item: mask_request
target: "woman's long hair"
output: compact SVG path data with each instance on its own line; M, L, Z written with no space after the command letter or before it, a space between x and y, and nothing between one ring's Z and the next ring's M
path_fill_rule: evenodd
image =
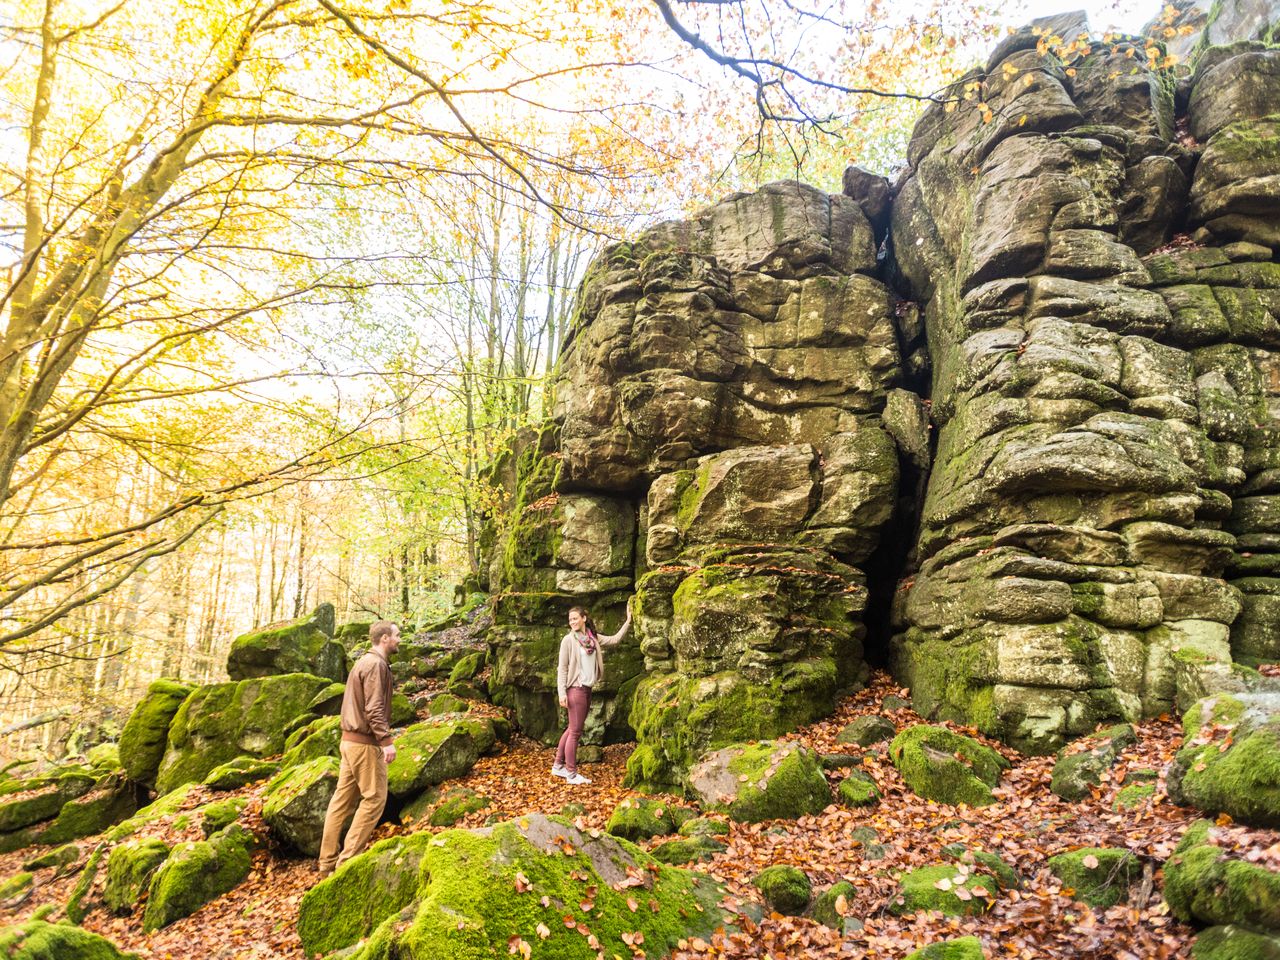
M570 608L569 613L577 612L584 618L586 631L588 635L593 641L597 638L598 632L593 620L586 609L581 606L575 606Z

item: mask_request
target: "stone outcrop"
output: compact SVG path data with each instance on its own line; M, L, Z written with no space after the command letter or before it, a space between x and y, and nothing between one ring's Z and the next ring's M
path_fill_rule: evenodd
M649 955L667 955L683 937L706 936L729 918L717 905L726 892L720 883L704 875L660 864L635 845L595 831L583 832L565 819L532 814L488 828L416 834L384 840L308 891L301 901L297 930L307 955L339 951L355 960L378 957L507 956L524 943L551 956L581 955L588 936L604 955L628 955L637 930ZM627 900L644 906L633 911Z
M1167 713L1237 682L1236 666L1280 660L1280 281L1280 126L1280 52L1253 40L1220 47L1196 40L1194 69L1148 57L1142 38L1062 46L1089 30L1081 15L1061 15L1010 36L917 122L897 184L851 167L837 196L794 182L774 183L608 248L589 268L560 361L552 418L522 436L489 473L504 503L483 538L493 610L490 691L527 733L552 743L564 721L555 704L555 654L569 606L586 604L606 631L615 629L634 591L635 635L614 652L587 725L586 749L635 735L627 782L650 789L678 788L698 758L729 743L774 737L829 713L838 694L861 683L869 655L888 662L925 718L960 721L1026 751L1048 753L1100 726ZM1243 30L1253 13L1235 8L1210 12L1220 31Z
M1207 50L1176 98L1173 75L1131 63L1127 41L1096 46L1086 55L1061 63L1030 30L1007 39L972 81L986 82L987 120L972 103L931 107L917 125L909 149L910 169L893 202L891 243L897 288L921 306L933 366L930 407L938 444L923 503L913 573L904 579L895 606L894 666L921 713L973 724L1027 751L1046 752L1104 722L1162 714L1176 705L1178 653L1193 653L1207 663L1276 658L1280 515L1273 515L1280 439L1274 406L1280 277L1274 258L1278 155L1269 116L1280 111L1280 52L1249 45ZM1176 134L1180 113L1190 136Z

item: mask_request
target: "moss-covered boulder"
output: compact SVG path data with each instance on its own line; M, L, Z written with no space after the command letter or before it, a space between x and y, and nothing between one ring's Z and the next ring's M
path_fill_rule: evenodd
M60 844L99 833L133 814L137 809L137 796L134 784L125 778L121 771L102 778L87 792L65 803L54 818L23 829L0 834L0 852L7 852L34 844Z
M435 719L413 725L396 738L397 756L388 768L388 789L391 797L402 800L415 796L432 786L460 776L469 770L481 756L492 748L498 740L494 725L489 719L458 718L454 719Z
M0 788L0 834L27 827L55 816L67 802L89 792L98 779L90 772L78 769L59 774L9 781Z
M234 681L277 674L307 673L336 682L345 681L347 652L343 644L333 638L334 614L332 605L324 603L307 616L295 620L278 622L242 635L232 641L227 663L228 676Z
M728 836L731 831L730 825L725 821L708 817L696 817L687 820L680 825L677 832L682 836L688 837L701 836Z
M730 746L706 755L690 771L688 784L705 809L727 813L731 819L741 822L756 822L768 819L794 819L807 814L819 813L832 802L832 795L816 754L795 742L781 743L763 741L758 743Z
M475 679L484 668L486 661L486 651L476 651L467 654L457 661L449 672L448 682L452 684L469 682Z
M451 827L469 814L485 809L493 803L492 799L468 788L457 787L443 791L438 802L428 817L428 824L437 827Z
M1050 788L1053 793L1064 799L1075 801L1089 796L1092 788L1101 784L1102 774L1114 764L1122 750L1137 742L1133 726L1121 723L1076 741L1060 751L1053 770Z
M1213 926L1198 934L1192 945L1191 954L1193 960L1280 960L1280 936L1256 932L1236 925Z
M220 831L237 820L247 807L250 800L245 797L230 797L201 805L189 814L175 818L174 825L176 829L184 829L187 816L197 822L206 838Z
M132 911L148 888L153 875L169 856L169 846L159 838L148 838L120 843L110 851L107 860L107 877L102 896L103 901L109 910L118 914L126 914Z
M130 778L149 785L153 784L168 743L169 728L180 707L192 691L192 687L172 679L162 678L152 683L127 720L120 737L119 748L121 763Z
M280 771L280 763L242 755L215 768L204 779L203 784L214 790L223 791L236 790L248 784L270 778Z
M924 866L901 876L899 894L888 903L888 910L897 916L924 911L936 911L955 916L979 914L987 910L998 889L996 879L982 870L974 870L963 864Z
M29 871L21 871L0 881L0 904L10 904L30 892L34 883L34 875Z
M1178 751L1167 775L1169 796L1173 801L1213 814L1225 812L1236 820L1257 826L1280 827L1280 693L1240 693L1206 698L1193 705L1183 717L1184 746Z
M308 954L327 953L353 944L413 902L418 889L420 869L427 850L435 835L424 832L392 837L376 843L363 853L346 862L332 877L318 884L305 894L299 909L297 930Z
M1079 901L1095 907L1109 907L1127 900L1129 887L1137 878L1141 871L1141 865L1137 858L1127 850L1114 848L1083 848L1051 857L1048 862L1050 870Z
M639 841L676 832L684 822L692 818L692 812L663 801L642 797L631 797L621 801L610 816L605 829L609 834L633 841Z
M339 716L319 718L295 731L286 742L285 751L279 762L279 770L285 770L321 757L340 758L341 731L341 721Z
M412 723L417 719L418 713L413 703L404 693L398 691L393 693L391 703L391 726L398 727Z
M80 846L72 842L60 846L54 847L26 861L23 865L25 870L34 870L50 868L57 870L57 875L61 875L66 869L74 864L80 859L81 851Z
M998 784L1002 771L1010 768L1010 763L996 751L971 738L940 727L920 724L910 727L898 734L890 744L889 757L911 790L922 797L944 803L980 806L995 802L990 789Z
M336 788L340 761L332 757L322 756L283 771L268 784L264 792L262 818L270 825L273 835L289 846L308 856L318 856L328 805Z
M984 951L981 941L975 936L968 936L931 944L921 949L908 954L905 960L986 960L987 955Z
M451 830L436 835L416 834L379 843L313 888L302 899L297 930L308 955L333 952L365 941L350 953L347 960L370 960L389 956L448 957L452 960L487 960L527 942L536 955L576 957L589 945L590 954L631 956L630 944L642 943L651 957L665 955L682 937L707 936L726 919L717 905L725 889L710 878L660 864L628 841L578 830L567 820L534 814L479 830Z
M875 714L855 718L836 735L836 744L855 744L859 746L866 747L888 740L895 736L897 729L894 723L888 718Z
M467 701L444 691L432 697L427 701L426 708L429 716L437 716L450 713L464 713L470 710L471 706Z
M238 824L233 824L207 840L181 843L175 846L163 864L154 874L149 886L149 898L143 917L143 930L151 932L193 913L202 906L235 888L249 875L252 864L253 835Z
M811 883L807 875L798 868L786 865L775 865L760 872L751 882L760 891L766 902L773 910L785 915L798 915L806 909L811 898Z
M726 844L709 835L696 835L666 841L654 847L649 851L651 856L660 862L673 865L680 865L710 859L727 848Z
M52 924L42 920L33 920L19 924L0 928L0 955L9 960L136 960L136 954L122 952L109 940L71 924Z
M1020 876L1001 858L992 852L971 849L962 844L950 844L943 847L941 852L947 859L963 865L970 870L980 869L993 876L1001 889L1019 889L1022 885Z
M838 784L837 795L840 801L848 807L865 807L875 805L879 800L881 795L873 778L868 774L859 770L853 770Z
M168 745L156 777L156 790L163 794L187 782L203 780L213 769L242 755L265 757L281 752L288 737L298 726L312 719L307 707L318 692L328 686L329 680L308 674L294 673L208 685L196 689L183 703L170 725Z
M841 929L849 904L856 896L856 889L852 883L842 880L827 888L814 902L811 915L816 922L833 929Z
M1117 792L1113 802L1113 809L1117 811L1134 810L1141 806L1155 794L1156 786L1152 783L1128 783Z
M1171 913L1181 920L1203 924L1235 924L1256 929L1280 930L1280 873L1264 865L1248 862L1244 853L1219 844L1223 829L1206 820L1200 820L1190 826L1164 868L1164 895ZM1230 838L1229 828L1224 834Z
M188 783L166 794L159 796L151 803L117 824L107 832L106 839L111 842L117 842L132 835L145 826L165 819L177 817L200 806L205 794L197 783Z

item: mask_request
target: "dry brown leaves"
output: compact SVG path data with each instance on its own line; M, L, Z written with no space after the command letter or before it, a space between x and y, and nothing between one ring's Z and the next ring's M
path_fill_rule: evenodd
M724 882L731 893L724 905L734 913L757 894L749 881L765 866L788 863L805 869L817 889L846 878L857 892L846 901L844 915L863 924L846 935L806 919L767 915L759 924L740 916L735 930L685 942L675 958L797 958L900 957L922 945L957 936L978 935L991 958L1187 958L1194 930L1168 916L1161 898L1161 866L1196 813L1169 803L1161 778L1154 795L1133 811L1116 812L1111 803L1132 769L1163 769L1180 744L1180 728L1166 717L1139 725L1139 742L1127 750L1087 801L1067 803L1048 792L1053 758L1021 758L993 742L1016 765L997 790L998 802L985 808L950 807L917 797L906 789L881 745L866 752L861 767L875 779L884 798L876 808L854 811L833 805L817 816L763 824L733 824L726 851L696 868ZM314 880L313 863L264 852L258 856L250 879L237 890L152 936L140 933L140 911L119 919L95 909L84 924L145 957L160 960L304 960L294 929L299 899ZM553 751L519 736L502 754L482 759L459 784L492 798L491 806L467 816L458 826L478 826L491 815L506 817L532 812L559 813L572 802L585 808L576 818L582 828L602 828L616 804L636 794L621 786L630 745L607 746L602 762L584 767L593 784L575 788L549 774ZM902 871L943 861L940 849L951 842L997 853L1025 879L1023 889L994 893L987 913L970 919L924 913L898 919L886 911ZM1147 865L1151 881L1133 887L1134 903L1097 911L1074 901L1046 868L1050 855L1086 846L1127 847ZM835 744L836 733L855 716L878 712L886 694L906 695L886 675L877 675L871 688L841 703L834 716L783 739L801 742L820 752L849 752L849 746ZM1280 865L1280 832L1238 827L1224 817L1215 829L1214 841L1257 862ZM64 903L76 877L43 881L15 919L27 916L42 903ZM875 860L852 834L860 827L874 828L885 855ZM0 857L0 876L16 871L30 850ZM251 802L244 821L265 836L258 802ZM905 709L885 713L900 727L922 720ZM416 825L384 823L376 838L414 830ZM521 939L536 960L542 937L533 929ZM171 824L156 824L146 831L176 841ZM261 785L237 792L256 800Z

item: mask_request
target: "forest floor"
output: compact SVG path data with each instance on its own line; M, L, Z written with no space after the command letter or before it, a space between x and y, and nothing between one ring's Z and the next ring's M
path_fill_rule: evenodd
M1160 867L1197 813L1169 802L1161 775L1154 794L1133 810L1116 811L1112 804L1130 769L1164 769L1182 739L1178 723L1166 717L1136 725L1139 737L1089 799L1068 803L1049 792L1053 757L1023 758L993 742L1014 764L995 792L999 802L983 808L957 808L921 799L907 789L881 746L866 753L862 768L874 777L884 798L876 807L855 810L833 805L819 815L761 824L732 824L727 851L692 867L724 881L737 904L759 899L750 879L773 863L799 866L811 877L815 891L846 878L858 891L846 904L844 933L807 919L768 914L757 924L743 917L739 931L689 943L675 958L897 958L932 942L972 934L980 937L990 958L1188 958L1194 929L1168 915L1162 898ZM316 880L313 861L285 857L268 849L259 852L250 878L231 893L153 935L141 932L141 905L130 916L114 917L98 907L83 925L150 960L304 960L294 927L300 898ZM459 783L493 799L495 804L460 821L458 827L480 826L493 813L505 818L532 812L559 814L568 803L582 803L584 826L602 829L617 803L634 793L621 785L630 744L607 747L603 762L582 768L594 783L577 788L549 775L553 750L519 737L500 755L484 758ZM886 910L897 894L898 872L945 861L940 848L953 843L998 854L1022 876L1023 888L996 893L986 913L958 919L933 912L898 918ZM1046 867L1049 856L1084 847L1126 847L1145 867L1126 904L1098 910L1075 901ZM834 716L782 739L803 741L820 752L844 752L835 735L855 716L883 712L901 728L922 719L909 709L882 712L881 701L887 694L906 696L887 675L877 674L870 688L842 701ZM44 903L64 904L76 878L41 870L32 896L5 920L22 920ZM1231 830L1239 845L1270 861L1280 850L1280 831ZM241 821L263 835L258 784L236 792L254 798ZM873 860L853 833L862 826L875 829L883 855ZM198 827L181 836L164 820L143 831L172 841L199 838ZM0 877L14 873L32 853L30 849L0 857ZM423 825L384 823L374 839L418 829L437 830Z

